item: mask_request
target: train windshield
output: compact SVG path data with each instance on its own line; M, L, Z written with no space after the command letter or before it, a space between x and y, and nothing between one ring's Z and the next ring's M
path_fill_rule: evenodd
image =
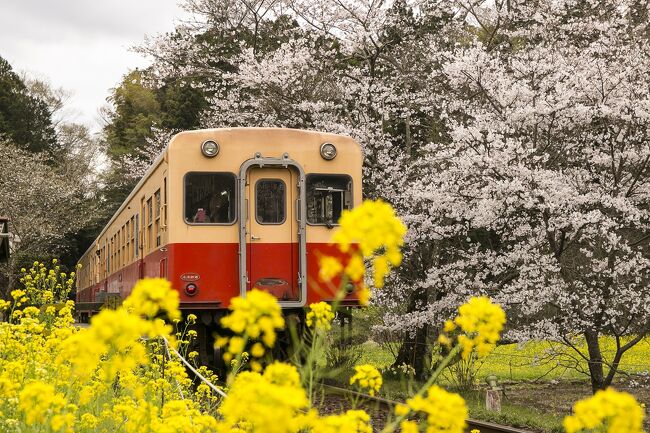
M312 174L307 176L306 182L307 186L307 223L314 225L323 225L332 226L337 224L343 210L352 208L352 181L349 175Z
M190 224L232 224L235 220L235 175L231 173L204 173L190 172L185 177L185 221Z

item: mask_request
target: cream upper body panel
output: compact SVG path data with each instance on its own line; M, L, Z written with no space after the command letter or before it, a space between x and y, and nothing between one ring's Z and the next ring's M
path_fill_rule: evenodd
M187 224L184 219L184 177L189 172L227 172L239 176L240 168L243 163L259 154L263 157L281 158L286 153L290 159L298 163L306 174L345 174L350 176L353 182L353 204L358 205L361 200L361 169L363 158L360 146L349 137L325 133L290 129L270 128L232 128L183 132L175 136L168 146L169 176L170 181L169 198L169 243L235 243L239 241L239 231L237 222L230 225L195 225ZM315 226L307 225L307 242L328 242L333 230L323 226ZM218 143L220 148L219 154L212 158L205 157L201 151L201 144L208 139ZM326 142L333 143L337 148L337 156L333 160L327 161L320 156L320 146Z
M147 173L130 194L93 243L79 261L84 269L85 283L95 284L116 270L134 262L161 246L166 244L168 231L167 222L167 213L169 185L167 157L166 150L149 169Z

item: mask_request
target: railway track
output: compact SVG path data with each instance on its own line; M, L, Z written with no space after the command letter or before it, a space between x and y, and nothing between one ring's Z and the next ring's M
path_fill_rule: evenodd
M467 419L467 433L474 429L478 429L482 433L532 433L529 431L507 426L505 426L493 423L471 419ZM398 402L380 397L370 396L370 395L338 387L326 384L322 384L323 387L330 390L334 393L342 395L354 395L390 408L391 409L400 402Z

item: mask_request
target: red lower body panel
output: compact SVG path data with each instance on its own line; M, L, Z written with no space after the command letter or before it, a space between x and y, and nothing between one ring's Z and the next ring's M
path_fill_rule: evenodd
M239 295L239 243L200 244L179 243L167 245L149 254L141 260L121 268L99 283L79 290L77 294L77 303L101 303L107 294L118 294L122 298L128 296L138 279L145 277L160 277L167 278L179 293L182 309L221 309L229 307L231 298ZM250 284L248 288L255 287L268 291L282 300L296 300L301 292L298 286L298 244L255 244L252 248L248 247ZM318 275L318 258L324 255L339 257L344 263L348 258L334 246L321 243L307 243L307 281L308 289L306 305L323 300L328 301L332 300L341 282L337 279L331 282L323 282ZM188 284L195 284L198 288L194 296L187 295L185 289ZM356 295L352 293L346 297L346 302L353 304L356 300Z

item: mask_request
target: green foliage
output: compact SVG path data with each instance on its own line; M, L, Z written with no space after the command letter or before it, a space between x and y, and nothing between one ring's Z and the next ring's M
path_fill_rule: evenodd
M4 58L0 57L0 137L4 136L22 148L31 152L51 151L56 149L56 134L51 119L51 112L46 102L30 94L24 82L13 70L11 66Z
M476 386L479 369L482 364L482 360L478 358L475 354L471 354L468 359L458 358L457 362L452 363L448 368L443 377L455 388L465 391L471 390Z
M167 131L175 131L199 128L201 114L207 104L204 94L192 85L191 80L181 80L169 81L158 88L144 79L145 72L136 69L125 76L121 83L114 89L110 98L112 109L106 113L108 122L103 132L107 154L113 163L112 168L103 174L105 186L101 193L105 220L109 219L136 184L138 176L133 176L122 162L123 157L141 162L144 168L150 164L148 147L155 138L155 127Z
M206 101L201 91L193 87L189 81L185 80L172 81L163 85L159 88L145 82L144 78L145 72L136 69L126 75L120 84L113 90L109 100L112 105L112 109L108 114L109 123L105 126L104 131L108 154L111 158L116 159L125 154L134 154L135 150L145 148L147 140L153 137L153 128L157 126L171 130L181 130L199 127L200 114L206 105Z
M110 122L104 129L108 146L107 150L110 157L116 157L133 150L142 147L146 144L146 138L151 137L151 128L156 123L160 123L161 118L160 105L154 90L142 84L142 72L135 70L125 76L119 86L114 89L109 101L113 104L114 110L110 115Z
M202 92L183 81L166 84L155 93L160 105L160 123L163 128L175 130L183 130L197 128L200 124L200 114L206 108L207 104L206 100Z
M333 345L327 346L326 355L328 369L333 369L347 371L351 371L355 365L364 364L362 353L351 346Z

